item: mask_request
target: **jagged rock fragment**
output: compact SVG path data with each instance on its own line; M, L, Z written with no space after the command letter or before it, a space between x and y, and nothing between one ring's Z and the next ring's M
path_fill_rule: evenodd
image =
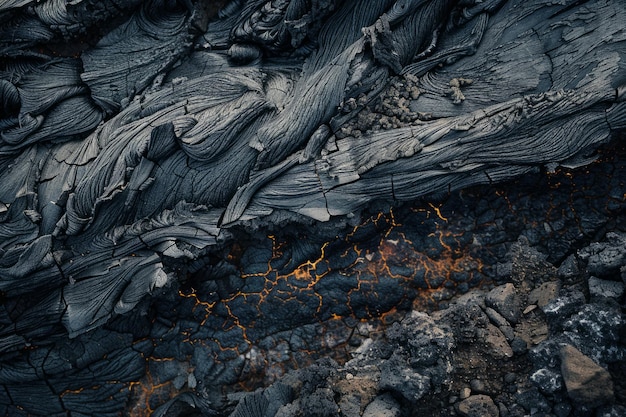
M488 293L485 299L486 304L494 309L510 322L514 324L517 323L521 314L521 301L515 291L514 285L509 283L495 288Z
M605 369L598 365L590 358L584 355L578 350L570 345L565 345L560 349L561 367L561 371L568 394L573 401L577 403L593 406L603 405L609 402L613 399L613 383L609 374Z

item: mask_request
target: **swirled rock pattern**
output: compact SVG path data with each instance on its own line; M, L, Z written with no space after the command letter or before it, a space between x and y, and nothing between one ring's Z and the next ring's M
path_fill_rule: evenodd
M482 184L489 185L547 170L552 175L594 162L598 150L626 129L626 6L613 0L566 1L340 0L241 0L206 2L191 0L10 0L0 4L0 261L0 404L7 415L117 415L121 413L174 415L192 407L208 414L233 408L218 389L251 379L258 367L284 363L289 351L335 352L349 346L354 325L329 325L339 319L366 320L411 306L417 296L438 289L470 288L496 278L495 266L509 249L497 246L510 239L479 229L504 214L496 208L469 209L474 223L445 231L439 227L459 212L442 213L435 199ZM606 204L592 215L546 214L546 231L567 236L547 248L553 262L560 262L586 236L612 222L605 218L623 204L622 184L609 182ZM271 414L267 404L289 403L290 392L277 388L239 404L237 415ZM433 201L415 207L411 233L400 230L390 206L426 197ZM412 253L408 260L387 263L391 252ZM380 258L362 248L363 242L376 243ZM382 206L389 214L359 217ZM334 335L320 341L310 336L316 332ZM390 370L387 392L397 385ZM382 240L373 239L367 228L384 235ZM278 233L286 223L297 231ZM294 313L277 321L283 309ZM461 196L451 206L464 207ZM333 397L319 391L319 401ZM572 197L571 208L583 201Z

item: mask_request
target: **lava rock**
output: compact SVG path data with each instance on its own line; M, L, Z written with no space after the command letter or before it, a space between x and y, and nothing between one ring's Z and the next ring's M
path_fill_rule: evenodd
M583 354L571 345L565 345L560 349L561 367L561 371L569 397L577 404L592 406L599 406L610 402L614 399L613 384L609 372L597 364L590 358Z
M306 411L306 415L312 417L339 417L339 409L337 405L334 401L332 391L327 388L319 388L309 395L301 397L302 409Z
M624 319L618 307L601 304L587 304L563 323L563 333L569 340L571 344L597 362L611 363L623 360L626 356L626 350L620 341L620 332L624 325Z
M511 345L510 345L512 350L515 355L521 355L527 352L528 346L527 342L523 339L518 337L516 337L511 341Z
M403 363L407 363L411 369L419 374L429 378L431 387L437 391L442 384L448 379L448 374L451 367L450 361L451 350L454 345L454 340L451 333L440 326L427 314L414 311L405 317L399 325L392 326L386 333L388 338L400 347L395 353L395 358L403 358Z
M513 263L513 267L511 279L514 284L520 287L524 287L538 280L553 276L557 273L555 267L547 261L547 255L539 251L531 245L531 239L533 244L538 242L540 238L537 233L526 230L527 234L519 237L517 241L511 246L510 253ZM535 236L531 237L528 232Z
M480 307L475 304L469 303L465 305L461 304L454 304L449 308L439 313L435 313L433 317L441 317L442 320L449 324L453 332L455 341L460 344L461 343L473 344L480 340L485 340L477 335L484 336L484 332L489 322L488 318Z
M560 354L560 348L569 341L569 340L561 334L542 342L528 351L528 357L533 366L534 372L544 369L561 374L560 365L561 367Z
M568 279L576 277L580 274L580 268L578 264L578 260L574 254L571 254L562 262L557 271L557 275L562 278Z
M532 415L538 412L548 412L551 408L549 403L545 397L535 388L519 393L516 397L517 403L521 406L528 412Z
M622 233L611 232L607 233L605 242L595 242L577 252L580 258L587 262L587 270L593 275L603 277L618 273L621 266L626 265L626 234Z
M563 387L563 380L560 374L550 369L542 368L535 372L529 377L530 381L534 383L542 392L551 394L559 390Z
M570 157L589 153L616 131L625 129L622 2L467 1L253 1L89 0L65 1L6 0L0 3L0 102L0 248L0 415L124 415L136 400L143 412L182 389L217 398L240 383L263 384L289 363L302 368L318 355L350 356L340 322L348 316L367 325L396 306L399 314L410 306L418 289L446 287L446 297L482 284L485 277L532 285L553 273L544 256L520 240L518 255L507 267L493 267L518 233L575 248L590 229L599 230L600 202L574 195L605 192L593 181L619 182L620 171L586 180L570 193L532 175L544 187L515 191L514 184L487 186L479 193L486 206L478 212L471 204L427 212L434 231L417 228L427 258L418 272L385 262L388 252L355 247L347 257L330 242L310 238L338 218L421 197L437 204L433 191L445 194L481 183L498 183L514 176L526 182L528 173L554 161L576 164ZM449 342L416 323L402 323L400 338L380 342L358 378L370 380L368 403L378 394L376 384L412 400L443 385L451 367ZM237 413L248 415L338 415L337 363L302 370L292 386L299 398L292 402L280 386L242 398ZM463 308L469 319L450 324L473 359L482 359L484 335L491 350L504 359L511 327L489 325L482 311ZM391 112L351 136L333 137L360 106L374 106L380 98ZM311 226L298 232L299 245L273 238L247 252L233 234L269 235L289 224ZM607 263L625 244L610 234L596 266L590 254L588 265L602 278L616 267ZM199 408L197 399L183 395L169 403L167 415ZM506 312L512 306L502 294L493 294L493 311L514 323ZM392 73L414 80L401 93L387 89ZM189 9L227 4L214 22ZM372 218L372 229L386 229L388 242L400 235L395 219L385 226ZM582 316L565 328L572 339L586 325ZM344 275L335 260L351 268L381 266ZM226 280L215 263L232 263L231 276ZM612 204L622 203L623 190L612 187ZM466 219L466 232L451 226L460 217ZM56 348L71 340L76 353ZM574 215L578 224L571 228L564 223ZM544 204L523 204L534 196ZM441 296L423 291L434 303ZM173 301L163 305L155 293ZM401 257L409 266L416 257Z
M514 285L510 283L505 284L495 288L488 293L485 300L487 306L491 307L503 316L508 321L514 324L518 322L521 314L521 301L516 292Z
M381 391L391 391L408 402L414 402L418 400L427 393L430 388L430 377L420 374L411 369L399 356L393 356L388 361L384 362L381 368L381 374L378 388Z
M473 395L459 403L457 407L458 411L462 416L469 417L499 417L500 413L498 408L490 397L486 395Z
M585 297L583 293L577 290L572 290L566 292L543 307L542 310L545 314L549 324L552 329L559 328L563 322L572 314L579 310L585 303Z
M589 290L591 297L605 297L609 298L618 299L624 294L625 285L621 282L607 280L601 279L591 276L588 281Z
M403 319L400 324L394 323L386 333L389 340L397 343L401 346L406 346L411 357L411 364L415 367L428 367L434 365L438 360L447 355L453 343L451 335L442 329L435 323L431 317L424 313L413 311Z
M499 329L491 324L488 324L485 332L484 333L484 341L488 348L488 351L495 359L508 358L512 357L514 353L505 336Z

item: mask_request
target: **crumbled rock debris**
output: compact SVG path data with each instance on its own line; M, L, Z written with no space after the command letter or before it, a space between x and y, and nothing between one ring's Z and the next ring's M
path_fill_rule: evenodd
M386 130L408 126L420 119L427 120L430 116L426 113L413 111L410 107L410 103L418 98L420 93L417 84L417 77L408 73L393 78L386 89L371 103L364 95L343 106L344 111L358 110L354 118L343 126L336 134L340 138L351 136L359 137L364 134L380 130Z
M509 250L514 259L512 273L524 280L499 285L488 291L476 290L455 299L443 308L430 313L411 311L400 322L395 322L376 340L368 339L352 352L353 358L343 365L328 362L290 372L277 383L291 382L298 400L291 403L292 416L310 415L302 400L310 401L320 387L334 392L333 402L327 404L326 416L338 407L342 416L413 416L428 411L431 415L508 417L532 415L573 416L616 416L623 411L626 398L621 370L626 353L626 344L623 336L626 323L619 302L608 303L602 298L586 296L576 289L593 278L582 262L583 282L567 285L552 274L552 281L544 281L546 277L536 273L538 263L545 264L524 238ZM299 382L309 371L319 375L319 366L326 367L326 377L314 387L306 387ZM507 320L488 305L497 306L515 320ZM511 329L515 338L507 341L504 333ZM524 343L524 350L513 346ZM510 305L519 313L511 314ZM537 290L547 290L542 297Z

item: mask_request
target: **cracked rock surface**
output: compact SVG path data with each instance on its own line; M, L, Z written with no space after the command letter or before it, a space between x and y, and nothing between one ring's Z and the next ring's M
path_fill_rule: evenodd
M373 410L385 416L431 415L460 416L522 416L538 414L556 416L620 415L624 410L623 362L626 351L623 334L625 323L618 298L594 301L587 296L588 272L584 267L576 282L564 283L562 288L543 309L547 311L572 299L572 293L580 292L580 312L570 311L559 316L561 322L552 321L528 296L535 288L559 280L555 267L550 267L544 276L528 276L513 288L520 298L524 311L515 323L491 319L485 302L495 292L506 292L512 287L510 283L499 285L490 291L475 290L456 298L445 307L430 313L412 311L385 329L375 340L367 339L351 353L352 359L342 365L333 362L321 361L310 367L290 372L274 384L290 384L297 398L280 415L298 416L311 415L304 401L320 389L332 390L334 401L327 404L323 415L367 416ZM512 246L510 255L514 264L511 274L523 274L541 266L528 260L537 253L524 238ZM310 374L325 376L312 387L302 383ZM488 333L490 328L501 336L495 344ZM502 335L505 326L514 330L509 339ZM517 341L523 342L524 349L511 348Z
M624 286L626 282L626 160L623 143L626 124L626 7L621 1L287 0L73 0L6 0L0 4L0 414L15 416L223 415L246 416L404 416L422 412L446 415L620 415L624 410Z

